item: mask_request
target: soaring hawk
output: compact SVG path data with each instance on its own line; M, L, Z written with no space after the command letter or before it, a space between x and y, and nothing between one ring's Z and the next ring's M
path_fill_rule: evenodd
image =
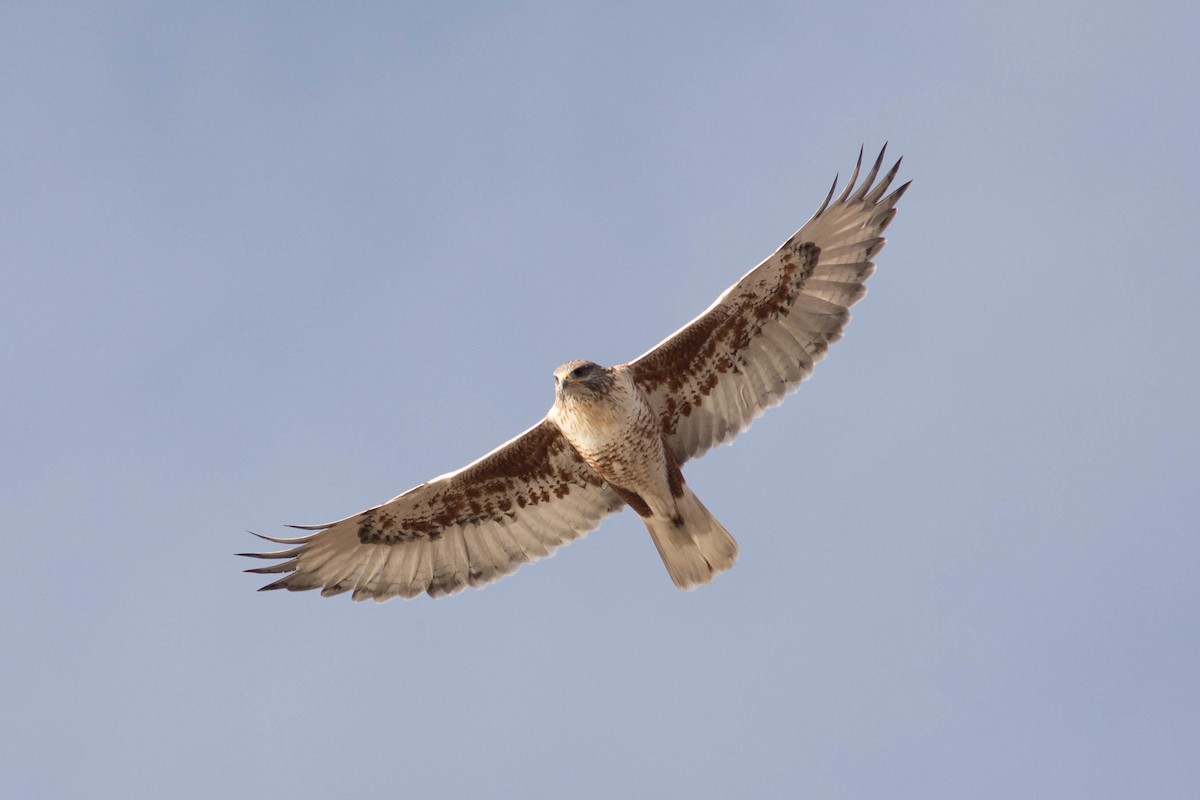
M861 149L853 174L836 199L837 178L816 214L773 254L723 293L706 311L635 361L609 368L577 359L555 369L556 400L546 416L530 429L462 469L428 481L383 504L330 524L298 527L313 532L296 538L260 537L287 546L282 551L242 554L278 562L248 572L283 575L262 589L319 590L324 597L350 591L354 600L440 596L487 584L596 527L602 517L628 504L642 518L675 585L687 590L734 565L739 545L692 492L681 472L682 463L735 436L807 377L849 320L848 308L863 296L886 230L908 183L885 195L899 168L899 161L876 183L884 155L882 150L860 187L855 188L862 163Z

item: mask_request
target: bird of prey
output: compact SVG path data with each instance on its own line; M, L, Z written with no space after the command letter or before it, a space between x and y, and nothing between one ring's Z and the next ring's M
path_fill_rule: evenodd
M845 188L835 197L837 178L815 215L777 251L730 287L703 313L643 355L627 364L606 367L584 360L568 361L553 372L556 391L552 408L540 422L468 466L422 484L385 503L333 523L296 527L313 532L294 538L260 537L287 547L273 552L241 554L276 562L248 572L283 575L261 589L320 590L323 597L350 591L354 600L445 595L489 583L596 527L602 517L628 505L642 518L674 583L685 590L706 582L735 563L739 545L694 494L681 473L682 464L736 435L807 377L849 320L848 308L862 297L885 231L908 182L886 195L900 165L900 160L876 183L886 146L857 189L863 151Z

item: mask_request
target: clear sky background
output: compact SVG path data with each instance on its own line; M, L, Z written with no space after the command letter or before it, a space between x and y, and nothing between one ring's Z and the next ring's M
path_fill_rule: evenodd
M1114 798L1200 797L1200 373L1197 350L1200 80L1195 3L1018 3L477 4L9 3L0 12L0 505L5 523L0 600L0 792L4 797L530 797ZM552 402L551 369L570 358L625 362L686 322L811 216L833 177L888 140L911 180L866 299L814 378L735 441L687 467L688 481L742 544L740 563L708 588L675 590L638 518L625 511L582 540L480 592L380 605L281 592L264 594L233 553L256 547L246 529L272 534L350 514L469 461L537 421Z

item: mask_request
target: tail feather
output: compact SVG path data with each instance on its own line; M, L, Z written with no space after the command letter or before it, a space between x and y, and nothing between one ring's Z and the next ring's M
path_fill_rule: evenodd
M729 568L735 563L738 553L738 546L735 540L698 499L689 487L685 485L683 498L677 503L683 525L677 525L674 520L660 516L650 516L643 519L675 585L682 589L690 589L697 585L710 583L715 575Z

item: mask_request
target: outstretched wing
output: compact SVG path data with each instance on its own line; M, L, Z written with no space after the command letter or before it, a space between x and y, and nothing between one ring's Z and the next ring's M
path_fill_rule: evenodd
M594 528L603 516L622 507L622 501L578 455L553 424L545 420L463 469L424 483L381 505L328 525L298 527L316 532L297 538L260 537L291 547L283 551L240 554L283 562L247 571L251 573L290 573L262 589L320 590L324 597L352 590L355 601L371 597L380 602L396 596L411 598L423 592L435 597L460 591L467 585L479 587L515 570L520 565L548 555L558 546Z
M849 318L848 308L865 294L864 282L875 271L871 259L886 243L881 235L895 214L895 205L910 184L906 183L884 197L900 166L900 161L874 186L886 145L859 189L854 189L863 159L861 150L853 175L839 197L832 199L837 180L815 215L775 253L722 294L704 313L628 366L661 418L667 440L681 463L740 433L767 408L777 404L808 375L832 342L837 340Z

